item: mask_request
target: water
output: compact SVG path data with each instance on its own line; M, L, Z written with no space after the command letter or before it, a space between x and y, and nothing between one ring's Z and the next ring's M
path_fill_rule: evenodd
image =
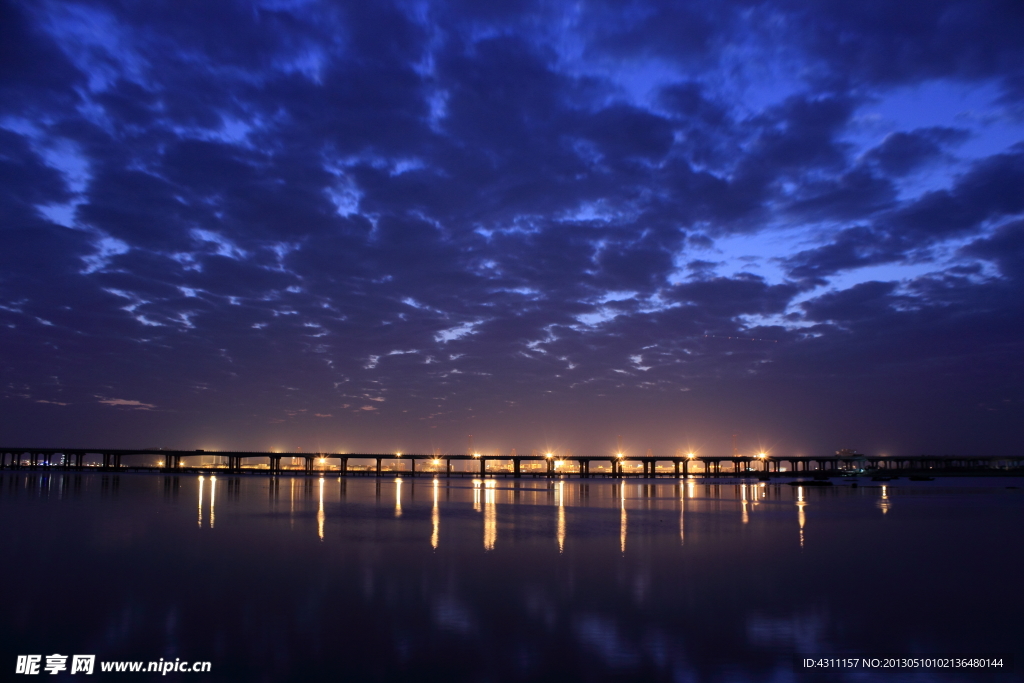
M1024 604L1021 588L1023 488L1020 479L968 479L872 484L797 489L788 485L705 481L509 480L278 477L6 472L0 477L4 594L0 617L1 667L13 667L17 654L93 654L104 660L208 660L211 674L169 674L168 679L261 681L592 681L1021 680ZM1000 652L1016 656L1016 671L805 671L794 664L796 653L905 656Z

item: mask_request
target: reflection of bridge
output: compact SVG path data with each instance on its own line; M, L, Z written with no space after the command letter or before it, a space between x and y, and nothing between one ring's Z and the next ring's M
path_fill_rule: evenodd
M679 476L698 474L709 476L735 475L758 476L786 473L838 474L862 470L889 472L973 472L1024 468L1024 456L872 456L840 454L832 456L608 456L500 455L496 454L462 455L295 453L144 449L0 448L0 468L51 468L78 469L98 467L108 471L129 467L173 471L215 469L238 473L322 472L328 470L342 474L380 475L385 472L400 472L413 476L417 474L456 474L553 477L566 475L626 477ZM200 468L183 463L183 458L210 457L226 460L226 465ZM162 458L159 467L132 465L130 461L141 456ZM303 467L296 469L282 468L282 458L302 459ZM477 463L459 471L453 467L459 460ZM370 461L374 464L365 468L349 463L354 460ZM396 462L400 467L383 468L384 461ZM86 457L100 460L96 465L85 465Z

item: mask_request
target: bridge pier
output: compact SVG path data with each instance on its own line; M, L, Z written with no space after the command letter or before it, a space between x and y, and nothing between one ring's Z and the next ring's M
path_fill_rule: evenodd
M513 458L513 478L521 478L521 473L520 460L517 458Z
M446 478L450 478L452 471L452 464L450 458L445 458L445 466Z
M377 456L376 461L376 476L379 477L381 476L382 466L382 462L383 458Z

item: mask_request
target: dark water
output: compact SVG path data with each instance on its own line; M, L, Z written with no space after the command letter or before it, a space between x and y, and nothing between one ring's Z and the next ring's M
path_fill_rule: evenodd
M212 673L169 675L167 679L263 681L557 681L1022 680L1024 515L1022 480L968 479L833 486L829 489L703 481L496 481L311 477L121 475L5 472L0 479L0 536L4 585L0 624L5 680L33 680L13 673L17 654L96 654L98 660L210 660ZM1013 654L1014 671L805 671L794 664L795 653L906 656L984 653ZM153 679L154 674L96 673L94 679Z

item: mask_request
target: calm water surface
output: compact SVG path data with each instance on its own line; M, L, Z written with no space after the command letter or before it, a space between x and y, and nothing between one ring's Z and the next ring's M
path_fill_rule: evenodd
M827 489L728 480L564 481L230 476L4 472L0 478L4 590L0 618L3 666L13 673L16 654L93 653L101 660L210 660L212 674L169 675L167 679L262 681L557 681L1024 680L1024 604L1022 580L1024 488L1020 479L953 479L930 482L842 483ZM795 654L908 655L998 652L1015 655L1017 669L1009 672L809 672L794 666ZM96 679L153 679L153 674L95 674Z

